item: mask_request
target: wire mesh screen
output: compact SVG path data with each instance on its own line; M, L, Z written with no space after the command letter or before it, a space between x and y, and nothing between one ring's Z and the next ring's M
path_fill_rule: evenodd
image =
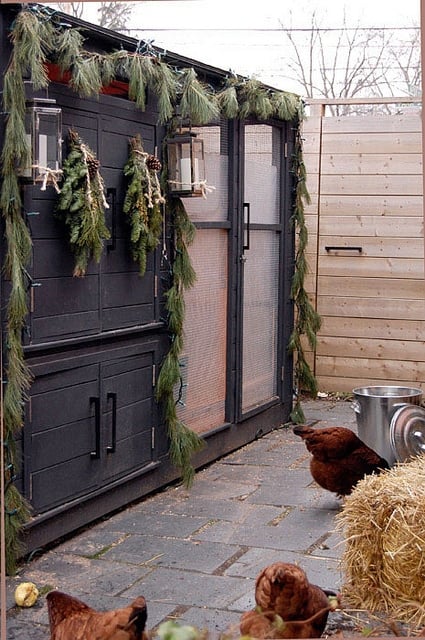
M281 130L267 125L260 125L256 124L246 126L245 133L245 190L244 201L250 203L251 217L251 223L275 224L280 221L280 142Z
M223 144L223 138L226 139L223 135L224 127L216 126L206 127L191 128L204 140L205 166L205 171L207 187L207 198L185 198L185 207L190 216L193 221L224 221L228 219L228 165L227 144Z
M277 353L278 287L279 280L278 275L279 253L278 235L273 231L256 231L251 237L249 255L244 266L244 283L243 320L243 365L242 388L242 410L246 411L266 402L277 395L277 365L276 361Z
M186 312L184 327L184 347L180 361L182 384L179 394L180 400L177 405L178 417L189 427L198 433L207 431L224 423L225 419L227 295L228 279L227 250L228 232L220 229L197 229L194 243L190 246L190 255L197 274L197 280L193 288L185 292Z

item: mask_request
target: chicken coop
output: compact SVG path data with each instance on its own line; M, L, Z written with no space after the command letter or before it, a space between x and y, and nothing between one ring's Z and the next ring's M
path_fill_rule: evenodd
M44 545L183 476L190 483L192 471L284 423L291 412L293 390L292 355L287 346L293 327L294 305L291 296L296 225L293 219L297 199L300 107L298 97L174 54L161 52L124 36L40 6L0 5L1 49L0 57L4 113L0 130L2 153L2 326L7 519L15 533L18 518L27 552ZM201 154L166 153L172 139L186 127L186 144L202 141ZM179 159L180 177L167 183L163 175L173 157Z

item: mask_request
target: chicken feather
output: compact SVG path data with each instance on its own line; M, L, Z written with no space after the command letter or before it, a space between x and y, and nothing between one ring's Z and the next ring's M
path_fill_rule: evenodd
M145 598L141 596L135 599L128 607L104 612L95 610L73 596L57 591L52 591L46 595L48 607L51 640L147 640L145 629L147 617L146 603Z

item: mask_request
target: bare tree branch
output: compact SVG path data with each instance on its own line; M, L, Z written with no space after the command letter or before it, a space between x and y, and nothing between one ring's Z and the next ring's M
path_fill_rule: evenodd
M134 3L116 2L101 2L98 10L99 20L99 25L109 29L122 32L126 30L134 7Z
M408 31L408 38L403 41L399 30L366 29L359 26L349 27L344 12L343 25L340 30L320 28L317 13L312 12L308 40L305 31L292 28L292 14L290 27L284 27L281 21L282 31L290 51L287 70L293 76L288 78L300 85L300 93L306 97L345 98L354 97L415 96L420 95L421 76L420 69L420 29L415 27ZM341 107L333 112L343 113L346 107ZM358 112L364 112L365 107L359 107Z

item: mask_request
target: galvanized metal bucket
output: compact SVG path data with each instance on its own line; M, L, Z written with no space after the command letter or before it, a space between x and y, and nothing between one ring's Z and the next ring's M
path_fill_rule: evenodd
M416 425L409 424L409 434L403 433L400 438L397 421L391 421L397 411L404 407L412 405L420 405L423 394L422 389L397 386L369 386L353 389L354 400L352 405L356 415L358 434L359 438L386 460L392 466L397 460L401 460L415 453L413 444L424 436L423 441L425 441L425 409L419 409L420 415L415 417ZM403 450L397 451L394 444L403 439ZM412 439L412 451L409 450L408 442ZM403 432L406 428L406 424L403 424ZM411 429L414 437L410 435Z

